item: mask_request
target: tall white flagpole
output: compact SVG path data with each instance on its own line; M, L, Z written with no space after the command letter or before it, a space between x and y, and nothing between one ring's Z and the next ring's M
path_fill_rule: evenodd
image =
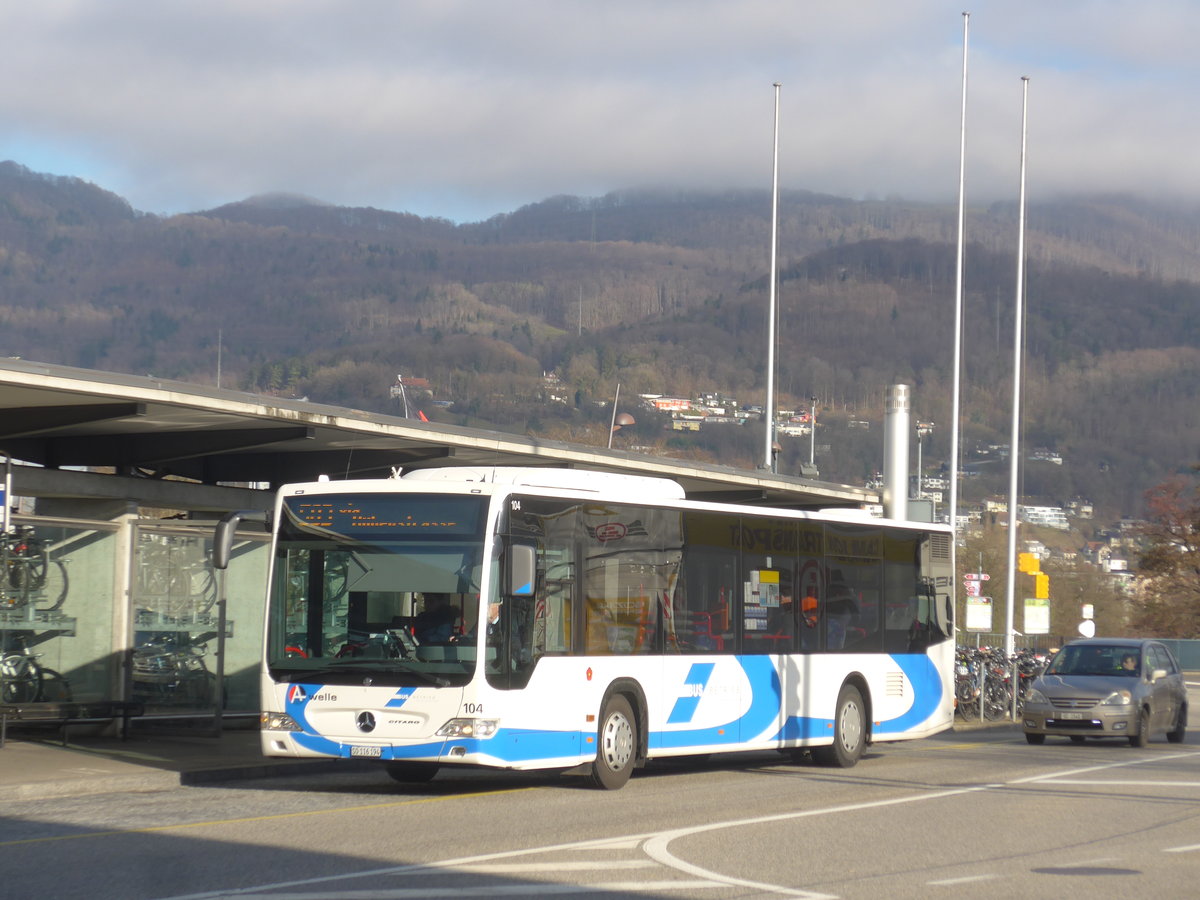
M956 274L953 359L952 426L951 434L949 522L952 530L952 562L956 563L960 451L962 351L963 331L963 286L965 218L965 175L968 51L969 12L963 12L963 50L960 131L960 165L959 169ZM951 590L952 599L956 601L957 575L955 563Z
M774 435L774 397L777 287L777 253L779 126L780 82L774 85L774 122L771 231L767 357L767 391L764 411L765 429L765 447L763 469L775 472Z
M1015 651L1014 627L1016 578L1017 574L1018 485L1020 456L1019 444L1021 403L1022 352L1024 323L1025 252L1024 248L1026 208L1026 153L1028 76L1022 76L1023 99L1018 218L1017 274L1016 283L1013 356L1014 362L1012 413L1010 441L1010 478L1008 507L1008 565L1006 595L1007 603L1005 641L1005 653L1011 657Z

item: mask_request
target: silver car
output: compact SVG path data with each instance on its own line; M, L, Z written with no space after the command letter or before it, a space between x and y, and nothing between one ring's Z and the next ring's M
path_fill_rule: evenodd
M1165 733L1169 742L1184 742L1187 718L1187 691L1181 671L1169 649L1160 642L1145 639L1091 638L1070 643L1059 650L1029 690L1023 709L1023 730L1029 744L1043 744L1047 735L1061 735L1081 743L1087 738L1126 737L1132 746L1145 747L1153 734Z

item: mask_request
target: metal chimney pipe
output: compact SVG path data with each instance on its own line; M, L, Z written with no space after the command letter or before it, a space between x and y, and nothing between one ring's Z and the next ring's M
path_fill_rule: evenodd
M910 386L902 384L888 386L885 404L884 439L883 508L885 516L892 519L908 520L908 498L909 494L908 475L911 402Z

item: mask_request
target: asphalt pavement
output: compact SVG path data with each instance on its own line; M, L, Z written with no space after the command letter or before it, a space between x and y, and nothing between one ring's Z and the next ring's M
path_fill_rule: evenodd
M126 740L113 737L72 734L64 745L60 731L10 731L0 753L0 797L11 799L37 799L94 794L164 790L186 785L223 782L304 773L346 772L349 767L365 767L372 764L358 761L266 758L261 753L258 728L227 729L219 737L159 733L135 728ZM1012 726L1011 722L966 723L956 718L954 729L961 732L982 727Z
M60 731L10 731L0 753L0 797L11 800L36 799L93 794L164 790L191 784L210 783L305 772L346 771L347 765L361 765L344 761L265 758L261 753L257 727L226 730L218 737L182 734L165 734L136 730L125 740L95 735L72 735L64 746Z

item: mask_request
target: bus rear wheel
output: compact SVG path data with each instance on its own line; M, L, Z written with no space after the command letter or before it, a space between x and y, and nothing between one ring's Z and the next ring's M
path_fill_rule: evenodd
M620 789L628 781L635 763L637 743L637 733L634 715L629 703L624 696L616 695L608 700L603 709L600 719L597 754L591 770L591 780L595 786L608 790Z
M833 745L812 748L813 758L822 765L843 768L853 767L861 756L865 747L866 725L865 707L860 691L852 685L845 684L839 694L833 723L834 736Z

